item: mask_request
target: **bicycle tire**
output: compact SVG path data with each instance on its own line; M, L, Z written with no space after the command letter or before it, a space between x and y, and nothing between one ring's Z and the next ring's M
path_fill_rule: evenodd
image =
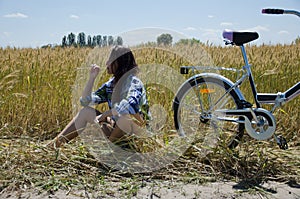
M211 76L200 76L202 75L190 79L184 83L176 94L173 105L175 127L178 133L183 136L188 137L193 145L197 144L197 148L215 148L217 143L221 143L231 149L237 147L242 138L245 130L244 124L224 121L221 121L217 119L209 120L211 119L205 119L204 115L214 115L213 110L210 112L201 111L200 105L205 110L213 104L215 99L223 95L225 102L219 101L220 106L216 107L214 110L223 108L230 109L242 109L240 101L243 100L239 96L235 89L230 89L231 87L230 83L222 79Z

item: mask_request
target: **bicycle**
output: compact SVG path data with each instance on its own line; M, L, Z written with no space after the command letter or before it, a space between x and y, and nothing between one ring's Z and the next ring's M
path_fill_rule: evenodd
M222 75L215 73L196 73L202 66L181 66L180 70L181 74L187 74L192 71L192 76L183 83L176 93L173 103L174 119L175 127L180 136L186 137L190 137L191 143L200 143L202 149L209 147L221 141L229 148L233 148L237 146L241 140L245 131L253 138L257 140L267 140L273 136L281 149L287 149L288 145L286 139L282 136L275 135L276 125L276 121L273 114L275 109L290 101L300 95L300 81L283 93L258 93L255 84L250 64L249 64L244 44L256 40L259 36L257 32L248 32L228 31L224 30L223 35L224 39L226 45L235 45L240 47L245 64L241 70L231 69L224 70L242 71L242 75L238 77L236 83ZM253 97L255 103L252 104L246 100L242 92L239 87L247 80L249 81ZM262 14L292 14L300 17L300 12L292 10L274 9L263 9ZM274 107L270 110L262 108L262 104L270 104Z

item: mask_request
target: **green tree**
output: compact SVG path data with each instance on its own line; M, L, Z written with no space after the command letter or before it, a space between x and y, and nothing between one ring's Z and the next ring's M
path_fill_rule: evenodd
M104 47L107 46L107 36L103 36L102 46Z
M62 47L66 47L67 45L67 37L65 35L62 39Z
M109 46L113 45L114 41L113 37L112 36L108 36L108 41L107 42Z
M181 44L186 45L190 45L201 44L203 43L199 42L201 41L194 38L190 39L180 39L177 43L176 41L176 45L179 44L180 45Z
M164 33L157 37L157 44L160 45L171 45L172 43L173 38L172 37L170 34L166 33Z
M67 45L70 46L74 45L75 47L75 34L73 34L72 32L68 35L67 40Z
M115 41L114 44L117 45L123 45L123 41L122 37L118 36Z
M90 35L88 35L87 40L87 45L88 47L92 47L92 39Z
M97 44L97 37L95 36L93 36L92 43L92 47L95 47Z
M97 35L96 38L96 43L99 47L103 46L103 42L102 37L101 35Z
M77 40L77 44L81 47L86 46L86 41L85 34L86 33L82 32L78 34Z

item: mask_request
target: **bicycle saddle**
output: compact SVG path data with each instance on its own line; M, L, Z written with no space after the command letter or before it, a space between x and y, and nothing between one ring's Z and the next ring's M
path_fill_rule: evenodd
M228 40L234 44L238 46L240 46L251 41L256 40L259 36L257 32L243 32L227 30L224 30L223 33L223 38L227 39Z

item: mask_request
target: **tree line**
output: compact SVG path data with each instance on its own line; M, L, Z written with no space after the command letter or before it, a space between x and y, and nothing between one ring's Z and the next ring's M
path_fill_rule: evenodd
M68 47L72 46L79 47L97 47L95 46L102 47L114 45L123 45L123 41L122 37L118 36L115 38L112 36L107 36L97 35L93 36L89 35L86 37L86 34L83 32L79 33L77 36L73 33L72 32L66 36L63 37L62 40L61 46L64 47Z
M61 47L72 47L70 46L78 47L102 47L116 45L123 45L123 41L122 37L118 36L115 38L112 36L107 36L97 35L93 36L89 35L86 38L86 33L82 32L77 35L71 32L71 33L66 36L65 35L62 39ZM172 35L171 35L167 33L163 33L157 37L156 42L149 42L149 44L152 43L156 45L161 45L168 46L172 45L173 39ZM194 38L192 39L182 39L175 43L177 44L183 44L187 45L200 44L200 40Z
M66 36L65 35L62 39L61 47L68 47L72 46L79 47L102 47L114 45L123 45L123 41L122 37L118 36L115 38L112 36L105 36L97 35L93 36L89 35L86 38L86 34L83 32L79 33L77 36L73 33L72 32ZM156 42L149 42L146 44L157 45L161 45L168 46L172 45L173 39L172 35L171 35L167 33L163 33L157 37ZM205 45L204 43L200 42L200 40L193 38L191 39L180 39L180 40L176 42L176 44L191 45L200 44ZM292 42L298 45L299 43L300 45L300 36L299 36ZM49 44L41 47L44 48L51 47L53 45Z

